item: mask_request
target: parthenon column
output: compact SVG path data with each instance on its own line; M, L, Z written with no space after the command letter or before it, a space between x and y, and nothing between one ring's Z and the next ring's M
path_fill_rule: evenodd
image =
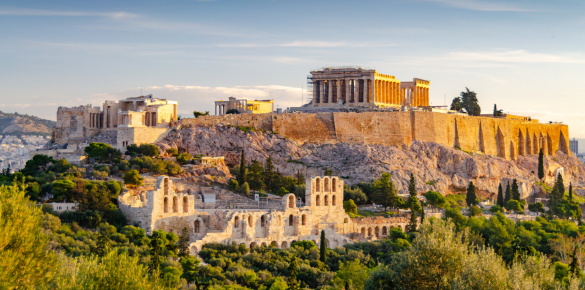
M337 79L336 81L337 87L337 101L341 100L341 79Z
M375 87L375 79L373 79L372 78L371 83L370 98L371 102L375 104L376 100L377 102L375 95L376 92Z
M351 99L350 84L350 80L346 78L345 81L345 94L344 101L347 103L349 103Z
M368 94L369 88L368 83L368 79L364 79L364 84L363 95L364 103L370 103L371 101Z
M319 102L322 103L324 102L324 81L319 81L320 87L319 98Z
M359 91L360 93L359 87L360 89L359 79L354 79L354 82L355 86L354 84L355 96L355 102L358 103L360 102L359 97Z
M313 84L313 104L315 104L317 99L317 89L315 89L315 85L316 86L320 85L318 83L318 81L314 81Z
M389 83L388 81L384 81L384 86L385 90L384 88L385 94L385 102L386 104L390 104L390 96L389 91L390 93L389 87Z
M332 82L330 79L328 82L328 90L327 103L331 103L332 101L332 93L333 91Z

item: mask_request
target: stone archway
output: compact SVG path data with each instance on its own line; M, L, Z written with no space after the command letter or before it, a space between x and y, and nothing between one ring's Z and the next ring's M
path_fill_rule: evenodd
M388 234L387 228L388 227L384 226L382 228L382 234L383 236L387 236Z
M278 243L276 241L272 241L270 245L270 247L278 248Z
M285 241L283 241L281 245L281 249L286 249L288 246L287 242Z
M370 226L368 229L368 236L372 236L373 232L372 233L372 229Z

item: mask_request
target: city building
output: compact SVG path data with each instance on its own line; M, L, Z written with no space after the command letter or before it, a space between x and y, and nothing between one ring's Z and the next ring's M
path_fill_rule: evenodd
M579 153L578 148L578 139L577 141L574 137L573 139L569 141L570 147L570 151L574 153L574 154L578 154Z
M393 76L379 73L377 70L371 69L345 67L343 68L327 68L311 71L309 78L312 82L313 86L313 98L310 107L399 107L403 106L420 107L429 106L429 93L430 81L416 78L409 82L402 82Z
M215 102L215 115L224 115L230 110L235 110L241 114L245 113L252 114L261 114L270 113L274 111L274 100L255 100L253 101L245 99L237 99L231 96L227 101L221 100Z

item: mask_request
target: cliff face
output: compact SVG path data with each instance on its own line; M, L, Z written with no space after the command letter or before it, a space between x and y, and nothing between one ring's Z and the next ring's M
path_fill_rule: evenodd
M492 156L469 153L430 142L413 141L412 145L399 147L393 146L341 143L320 145L307 143L302 145L278 135L261 131L249 131L230 126L217 125L211 126L198 125L173 131L163 140L156 144L163 150L173 147L181 148L192 154L203 154L207 156L224 156L227 164L232 166L239 164L241 149L245 151L248 163L257 160L265 164L265 160L271 156L277 170L284 175L295 175L299 170L309 176L322 175L325 168L332 169L335 175L342 176L347 184L355 184L362 181L367 182L378 177L384 172L392 173L394 181L401 193L406 193L410 176L413 172L417 182L417 191L422 192L433 190L446 194L464 191L471 180L482 195L495 197L500 182L505 184L515 178L520 184L523 197L540 194L540 187L534 185L538 179L537 174L538 156L519 156L516 162ZM568 186L571 181L574 188L585 185L585 166L574 157L557 151L556 156L545 157L546 183L554 183L555 175L560 170L564 171L564 180Z
M51 128L55 127L55 122L53 121L42 119L34 116L5 113L0 112L0 132L3 134L29 134L38 134L49 135L51 132Z

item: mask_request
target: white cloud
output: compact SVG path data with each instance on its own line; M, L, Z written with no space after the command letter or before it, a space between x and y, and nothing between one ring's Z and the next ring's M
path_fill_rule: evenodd
M449 6L457 8L469 10L499 12L523 12L538 11L530 8L523 7L508 3L501 2L487 1L465 0L427 0L425 1L440 3Z
M103 17L117 19L134 18L139 15L125 12L98 12L76 11L66 11L44 10L36 9L4 8L0 8L0 15L17 16L65 16L78 17L82 16L97 17Z

